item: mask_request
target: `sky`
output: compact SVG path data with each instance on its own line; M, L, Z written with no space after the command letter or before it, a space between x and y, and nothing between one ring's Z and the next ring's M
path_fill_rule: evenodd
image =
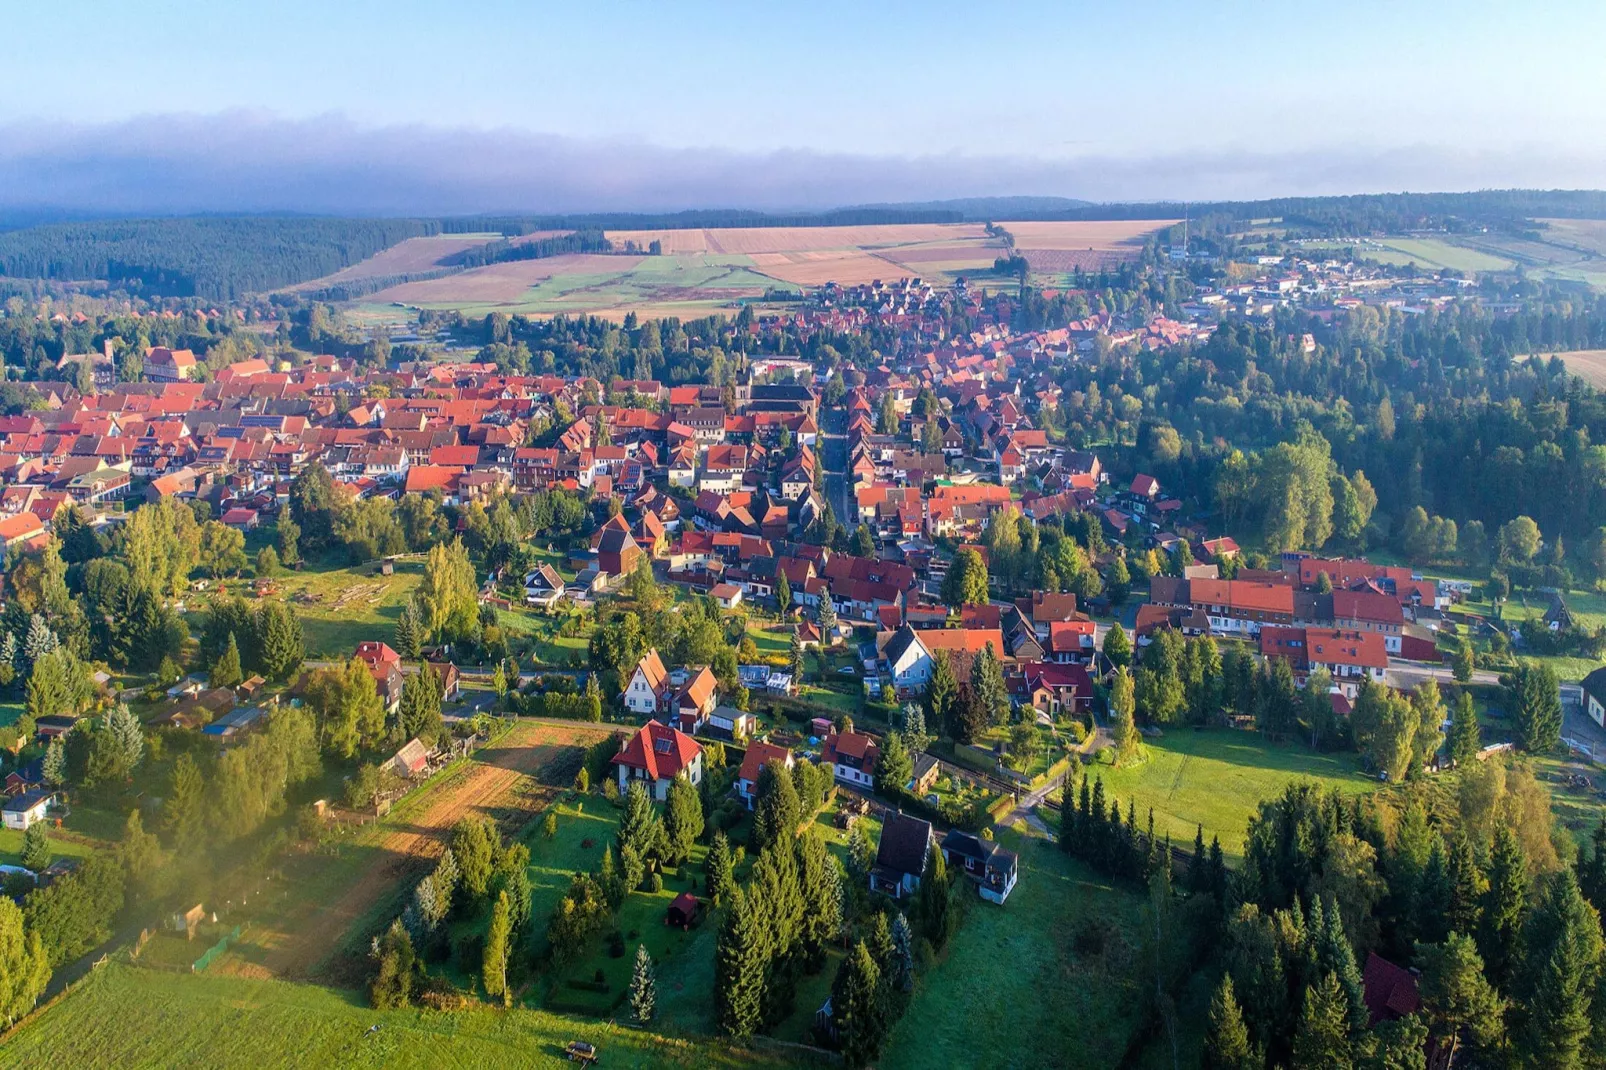
M13 6L6 18L7 59L0 67L0 204L167 211L252 207L326 211L554 210L738 206L782 208L988 194L1060 195L1100 200L1191 199L1515 185L1606 187L1606 81L1598 46L1606 37L1606 4L1596 2L1324 4L1121 2L716 4L712 2L545 4L509 0L278 2L56 0Z

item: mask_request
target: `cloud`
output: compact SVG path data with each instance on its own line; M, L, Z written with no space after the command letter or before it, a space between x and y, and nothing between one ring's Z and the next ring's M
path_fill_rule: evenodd
M828 153L802 149L763 153L552 136L522 130L360 125L338 115L296 120L240 111L206 115L154 115L98 125L19 123L0 126L0 207L9 213L126 214L262 211L376 215L434 215L503 212L665 211L692 208L819 209L852 204L999 195L1057 195L1101 201L1252 199L1268 196L1509 187L1579 188L1606 186L1606 149L1587 148L1574 157L1520 146L1501 152L1457 151L1429 145L1378 150L1348 148L1280 153L1231 149L1138 156L880 156Z

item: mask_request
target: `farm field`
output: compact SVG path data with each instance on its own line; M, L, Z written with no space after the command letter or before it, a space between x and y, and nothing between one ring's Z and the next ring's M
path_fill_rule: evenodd
M497 239L501 236L495 233L461 233L409 238L364 260L331 274L287 288L287 292L315 291L331 285L358 280L439 270L444 266L440 263L442 259ZM559 232L545 232L549 235Z
M695 316L734 309L739 302L760 299L769 290L819 285L832 281L847 285L920 276L945 284L955 275L988 271L1002 250L1001 240L988 237L982 224L893 224L861 226L610 231L607 236L620 247L631 241L644 249L656 240L663 248L662 256L574 254L540 260L504 263L393 286L365 298L355 309L363 315L379 315L396 304L482 315L494 311L531 315L592 314L620 320L625 314ZM1097 267L1137 255L1145 235L1168 224L1164 221L1006 223L1040 270L1069 270L1072 266Z
M1124 809L1129 798L1135 802L1140 824L1144 822L1149 805L1154 807L1156 833L1182 845L1192 845L1198 824L1203 824L1206 843L1217 834L1229 859L1240 856L1248 818L1256 811L1259 801L1279 795L1290 780L1308 778L1327 788L1356 794L1374 789L1380 785L1362 773L1354 753L1317 754L1299 743L1271 743L1255 732L1173 728L1161 738L1145 739L1148 758L1142 765L1119 769L1101 763L1088 766L1087 775L1103 780L1106 796L1120 801Z
M565 1067L564 1044L581 1038L597 1045L609 1067L761 1068L794 1065L772 1051L737 1048L706 1039L691 1040L530 1009L506 1011L484 1008L442 1013L414 1008L375 1012L360 993L279 981L147 970L115 964L96 970L81 986L36 1016L6 1041L6 1062L11 1065L212 1067L319 1066L398 1068L505 1066Z
M1606 349L1594 349L1558 353L1570 373L1577 375L1597 388L1606 388Z
M506 735L477 753L461 767L438 775L437 780L397 805L385 818L361 830L332 857L322 852L307 854L287 868L286 875L250 928L221 964L223 968L253 976L311 976L354 935L360 938L377 911L392 904L404 892L404 878L427 867L458 820L466 816L489 816L508 830L518 831L550 800L557 788L541 782L541 775L576 744L590 744L608 733L604 726L561 726L519 721Z
M971 1065L977 1062L994 1067L1107 1067L1116 1065L1125 1049L1137 1007L1132 965L1143 897L1109 884L1038 836L1002 829L998 842L1020 854L1018 882L1008 902L1001 907L976 899L947 949L946 958L920 977L910 1007L891 1033L877 1066L886 1070L919 1070ZM1095 927L1100 936L1095 941L1079 935Z

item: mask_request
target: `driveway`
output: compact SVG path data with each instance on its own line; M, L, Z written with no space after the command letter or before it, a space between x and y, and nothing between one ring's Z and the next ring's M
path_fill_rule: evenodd
M1456 683L1451 669L1445 666L1390 658L1387 673L1387 682L1397 688L1408 690L1412 689L1425 679L1436 679L1443 688ZM1487 670L1475 670L1472 679L1473 684L1496 686L1499 682L1497 673Z

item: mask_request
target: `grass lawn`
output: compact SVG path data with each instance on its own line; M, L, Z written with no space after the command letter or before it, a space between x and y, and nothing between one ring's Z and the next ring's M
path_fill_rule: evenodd
M99 843L76 832L51 829L49 839L52 858L81 858L86 857L102 846L112 846L108 843ZM20 830L0 827L0 863L15 865L20 865L21 852L25 833Z
M1129 798L1135 800L1140 825L1145 821L1148 806L1154 807L1156 832L1184 845L1193 843L1197 824L1203 824L1206 843L1217 834L1228 857L1239 856L1248 819L1261 801L1279 795L1287 783L1301 776L1352 794L1371 790L1380 785L1360 772L1358 757L1350 753L1317 754L1297 743L1274 743L1248 731L1176 729L1168 731L1163 738L1145 740L1147 761L1121 770L1098 762L1088 767L1088 774L1103 778L1106 794L1120 800L1124 809Z
M360 993L275 981L146 970L108 964L6 1040L6 1062L11 1065L220 1067L307 1066L374 1067L569 1066L562 1053L568 1041L583 1039L596 1045L609 1067L776 1067L790 1064L785 1058L767 1051L734 1048L708 1039L689 1040L523 1008L510 1011L482 1008L448 1012L407 1009L380 1012L370 1009Z
M25 705L21 702L0 703L0 728L11 726L19 720L25 711Z
M284 573L278 580L280 597L284 598L302 623L308 659L350 657L358 642L379 638L389 640L401 611L423 579L423 560L398 561L392 576L374 575L365 567Z
M532 854L528 872L532 890L532 918L547 919L569 887L574 874L599 869L605 848L612 843L617 833L621 811L599 795L593 794L582 799L567 797L550 809L556 814L558 830L554 838L548 839L542 830L544 819L531 822L523 839Z
M752 638L761 655L787 657L790 653L792 626L780 625L765 621L755 620L750 618L746 630L747 637Z
M911 1005L890 1036L877 1067L888 1070L984 1065L992 1067L1113 1067L1126 1046L1138 1002L1131 977L1132 941L1144 899L1135 893L1112 886L1040 838L1003 829L999 842L1020 853L1018 884L1003 907L975 900L942 959L920 977ZM1090 925L1103 929L1102 948L1076 937Z

